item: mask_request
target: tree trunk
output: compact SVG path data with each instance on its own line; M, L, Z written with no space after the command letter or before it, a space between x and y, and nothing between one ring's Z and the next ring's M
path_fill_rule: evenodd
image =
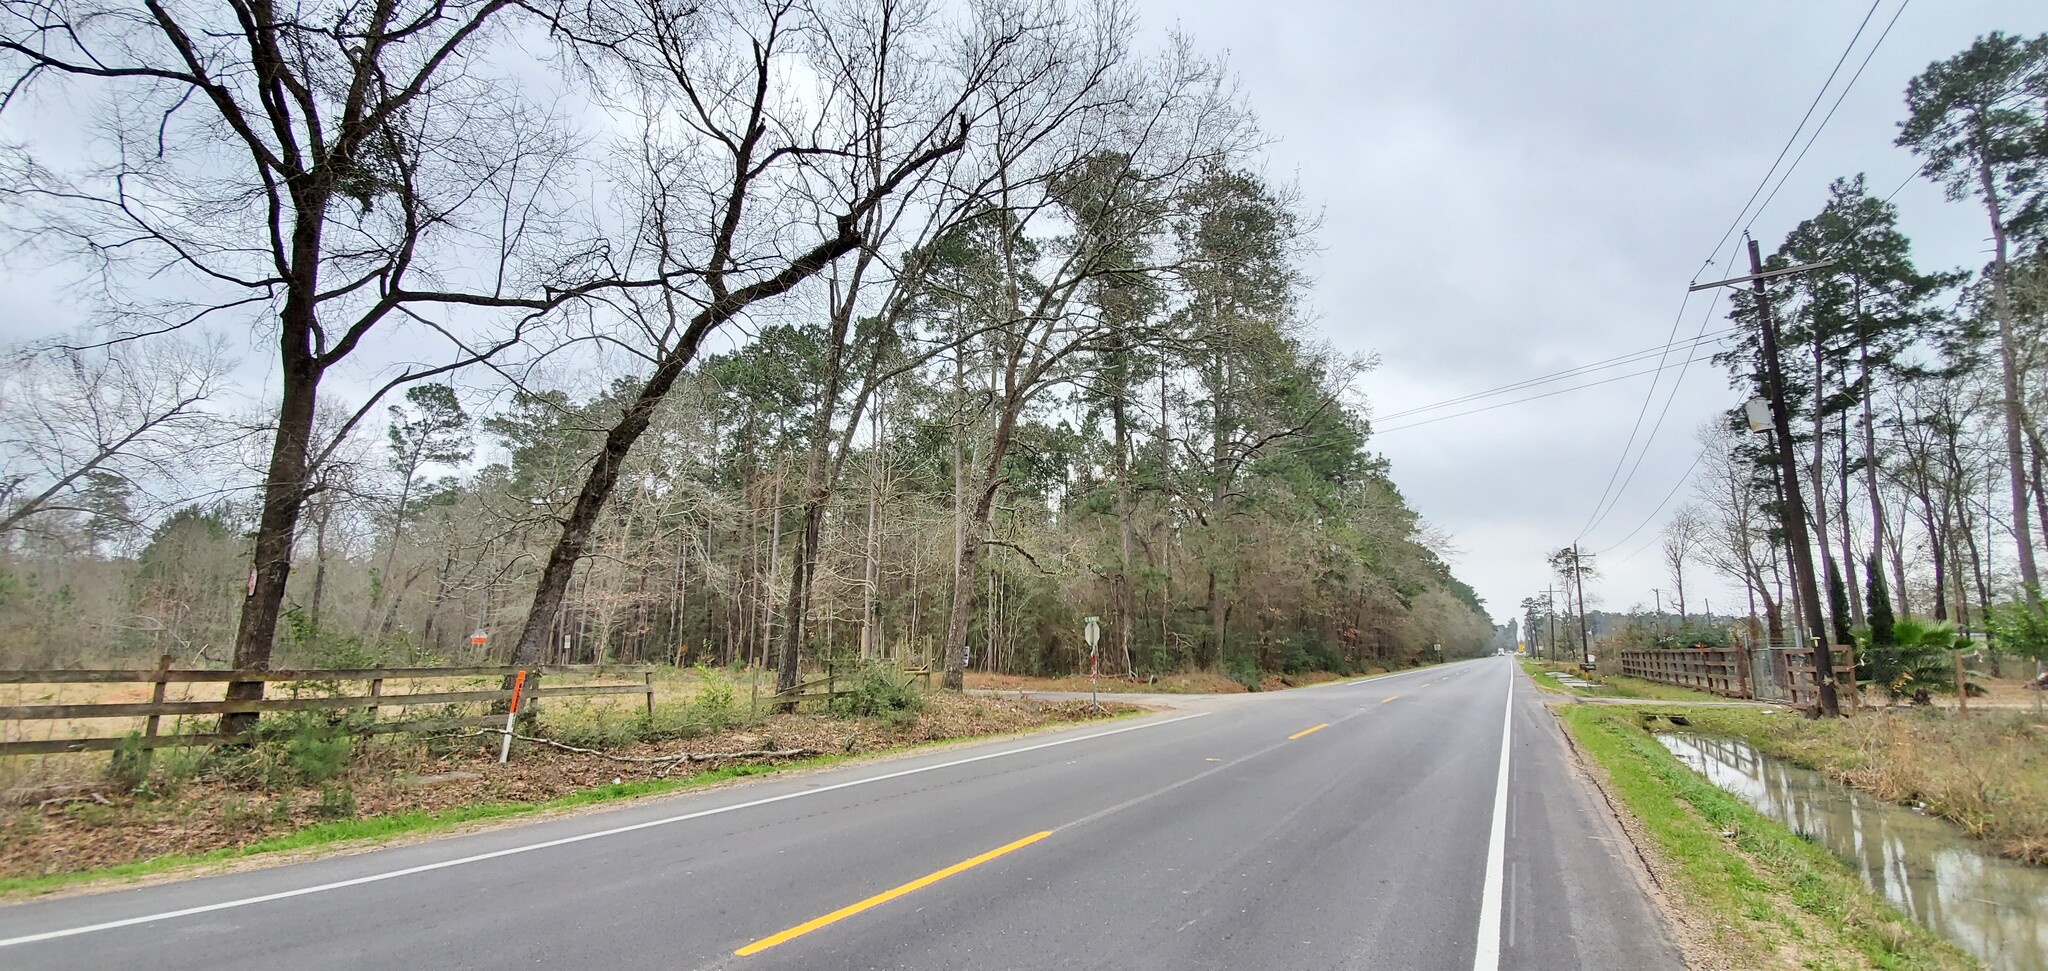
M1988 157L1979 152L1978 174L1992 228L1994 257L1992 268L1993 306L1998 325L2003 401L2002 408L2011 503L2012 526L2021 581L2028 604L2039 604L2041 594L2027 499L2028 488L2022 430L2023 401L2017 362L2016 338L2013 323L2014 312L2007 289L2008 243L1998 193Z
M1864 385L1861 399L1865 456L1864 471L1872 521L1872 546L1889 549L1893 578L1892 595L1899 618L1910 619L1912 615L1910 593L1906 585L1903 557L1896 544L1888 542L1889 529L1879 486L1872 398L1873 384L1869 372L1867 346L1858 348L1863 363Z
M310 595L309 616L315 625L319 625L322 609L327 572L326 537L332 513L332 502L322 502L318 515L315 536L315 563Z
M1842 556L1841 561L1853 626L1861 627L1866 625L1863 590L1856 567L1862 558L1857 556L1853 548L1854 541L1850 508L1847 414L1845 410L1838 417L1837 441L1838 445L1837 466L1839 545Z
M859 241L850 221L842 218L838 234L799 256L773 276L736 291L723 294L692 317L676 343L660 360L617 423L610 429L542 570L514 655L515 665L535 664L545 647L549 623L562 602L577 561L584 555L630 449L649 425L654 413L694 357L706 334L758 301L782 294L853 248Z
M1134 514L1130 482L1129 431L1125 404L1120 386L1111 402L1116 460L1116 511L1119 539L1119 569L1116 577L1117 621L1119 648L1125 675L1133 674L1132 631L1136 615L1134 589L1131 574L1133 567L1133 549L1132 518Z
M1000 471L1014 428L1016 410L1022 405L1015 395L1006 395L978 482L972 515L961 523L954 557L952 602L946 632L943 686L949 690L963 690L968 630L976 605L975 573L984 543L981 539L989 523L994 497L1001 483Z
M290 570L293 541L306 490L306 466L322 367L310 349L314 318L311 284L292 288L282 313L281 398L266 476L247 592L238 622L232 666L238 670L268 670L275 639L276 628ZM224 698L230 701L255 701L264 697L264 681L230 682ZM257 712L223 714L219 727L223 734L241 733L257 723ZM303 266L312 266L317 260L317 230L300 226L300 236L311 233L313 238L295 240L294 250L305 249Z

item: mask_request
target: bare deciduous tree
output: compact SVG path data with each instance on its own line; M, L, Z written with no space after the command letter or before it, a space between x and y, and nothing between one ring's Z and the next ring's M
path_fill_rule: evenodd
M322 379L399 325L444 335L482 310L527 317L543 313L608 281L602 250L568 221L557 188L566 181L573 142L527 98L511 67L488 56L535 7L506 0L399 0L363 5L335 0L162 3L151 0L0 0L0 111L56 110L70 98L94 106L91 156L66 163L25 150L9 164L7 200L21 210L20 229L38 243L70 249L91 261L124 336L145 336L212 322L264 320L275 326L279 393L251 571L233 653L237 668L263 668L269 661L314 456L309 448ZM390 387L464 366L520 340L517 326L510 337L462 340L448 363L400 370L345 423L353 426ZM261 682L232 684L230 699L260 698ZM231 730L254 720L244 714L224 720Z
M224 385L228 366L216 346L167 341L150 347L126 346L17 352L0 366L0 534L23 527L39 514L95 512L80 501L84 488L97 476L120 482L125 492L170 489L169 501L176 502L174 485L198 452L218 443L218 420L204 406Z

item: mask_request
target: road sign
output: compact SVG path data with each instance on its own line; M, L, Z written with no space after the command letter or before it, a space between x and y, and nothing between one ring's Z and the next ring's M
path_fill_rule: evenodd
M1099 711L1100 707L1096 700L1099 669L1099 655L1097 648L1100 636L1100 620L1098 616L1091 615L1084 618L1084 637L1090 648L1090 662L1089 675L1091 683L1091 711Z

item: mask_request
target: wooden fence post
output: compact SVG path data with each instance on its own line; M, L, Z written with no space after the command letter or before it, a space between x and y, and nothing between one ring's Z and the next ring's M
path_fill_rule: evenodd
M1850 717L1854 717L1860 713L1860 689L1857 679L1857 666L1853 647L1842 647L1848 677L1849 711Z
M526 728L530 733L537 724L540 681L544 670L544 665L536 665L529 669L522 693L521 709L518 713L518 724Z
M371 678L369 685L369 695L371 702L367 707L370 716L373 721L379 717L381 708L380 700L382 693L383 677Z
M1967 683L1966 672L1961 651L1957 649L1954 653L1958 691L1959 717L1966 720L1969 716L1967 702Z
M173 661L172 655L166 654L160 656L156 672L157 676L152 688L151 701L152 705L162 705L166 699L167 680L166 675ZM153 739L159 734L160 714L152 714L147 717L144 734L144 738Z
M655 700L654 671L650 668L644 675L646 687L646 712L650 727L654 718Z

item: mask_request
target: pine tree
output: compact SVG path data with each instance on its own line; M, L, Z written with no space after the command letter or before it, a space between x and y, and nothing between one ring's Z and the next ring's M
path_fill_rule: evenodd
M1846 587L1840 571L1833 558L1829 556L1826 560L1826 574L1830 619L1835 644L1853 644L1852 626Z
M1870 631L1870 643L1879 646L1888 646L1895 643L1894 616L1883 572L1879 568L1879 556L1875 552L1866 559L1866 574L1869 579L1867 590L1867 607Z

